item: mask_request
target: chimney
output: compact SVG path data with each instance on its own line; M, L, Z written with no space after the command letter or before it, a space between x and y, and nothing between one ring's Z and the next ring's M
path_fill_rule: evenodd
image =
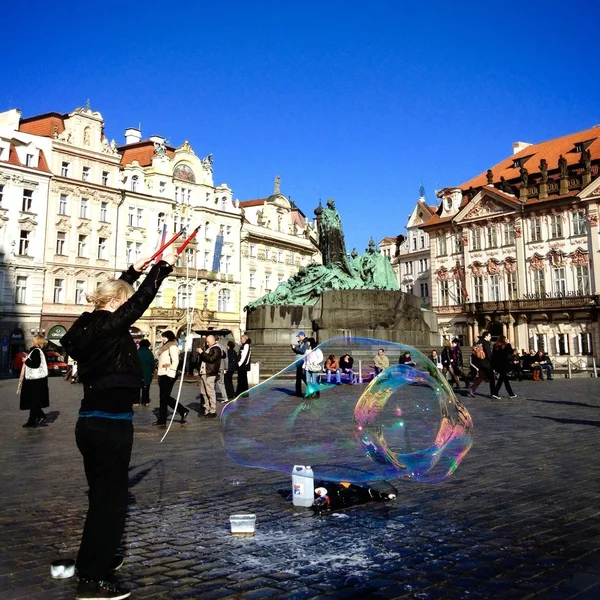
M141 133L140 129L134 128L129 128L125 130L125 141L126 145L133 144L141 141Z
M518 152L533 144L525 142L517 141L512 144L513 148L513 155L518 153Z
M165 143L165 141L166 141L164 137L157 135L153 135L149 137L149 140L154 143L161 144Z
M18 131L21 117L21 109L10 109L10 110L0 113L0 127L5 127L9 129L14 131Z

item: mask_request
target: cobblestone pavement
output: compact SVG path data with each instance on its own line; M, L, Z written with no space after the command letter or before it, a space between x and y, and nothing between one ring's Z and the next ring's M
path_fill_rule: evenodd
M317 518L307 509L295 509L278 491L291 488L291 475L241 467L229 461L221 447L217 422L190 417L187 425L175 425L163 444L159 443L162 432L151 427L158 395L154 385L152 407L136 409L134 449L131 464L131 502L124 543L126 562L118 578L138 599L303 598L544 598L600 598L600 457L597 449L600 420L600 379L581 379L515 383L518 399L495 401L482 397L465 400L475 422L474 447L452 478L438 485L401 484L397 501L364 505ZM0 427L1 478L0 599L74 598L75 580L52 580L48 571L52 560L75 557L86 508L86 488L82 464L73 436L81 387L52 379L49 424L34 430L21 428L27 414L19 411L15 380L0 381L0 398L5 408ZM228 516L239 511L257 514L257 532L254 538L231 537ZM196 386L183 386L183 402L197 411Z

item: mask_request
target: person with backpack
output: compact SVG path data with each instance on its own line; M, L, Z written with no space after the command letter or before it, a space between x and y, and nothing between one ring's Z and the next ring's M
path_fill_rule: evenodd
M488 378L490 387L490 396L495 396L495 382L494 373L492 367L492 358L491 333L486 331L480 336L478 344L475 346L474 355L474 360L475 366L478 370L476 378L469 389L469 396L475 397L475 392L483 380Z
M512 370L513 366L512 361L513 348L504 335L500 335L493 348L492 363L493 368L499 375L495 390L492 396L495 399L500 399L499 392L503 382L511 400L516 397L511 387L508 377L508 372Z

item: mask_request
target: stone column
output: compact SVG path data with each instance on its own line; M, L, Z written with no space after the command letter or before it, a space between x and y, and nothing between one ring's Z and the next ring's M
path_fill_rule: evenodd
M475 319L473 325L473 335L474 343L476 342L479 337L479 328L477 319Z
M507 324L503 317L502 324L502 332L505 337L508 337L508 333Z
M560 182L559 193L562 197L568 193L568 184L569 180L568 176L566 177L560 177Z
M511 344L516 349L515 333L515 329L514 325L515 323L515 319L511 316L513 315L509 315L508 318L508 337Z

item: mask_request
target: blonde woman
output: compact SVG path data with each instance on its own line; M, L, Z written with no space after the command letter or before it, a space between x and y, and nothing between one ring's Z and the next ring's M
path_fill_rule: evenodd
M148 309L162 282L171 272L176 256L171 254L153 266L135 293L132 285L141 275L148 261L140 261L123 273L119 279L112 279L101 284L87 299L94 304L94 310L81 315L61 341L62 345L78 364L79 381L83 384L83 398L75 431L77 445L83 457L85 472L89 487L89 506L76 565L79 578L76 598L127 598L131 593L119 589L109 582L111 574L123 561L116 554L124 530L128 496L128 472L133 440L132 407L138 400L143 381L141 365L136 345L130 333L130 328Z
M158 379L160 403L158 420L153 423L153 425L162 426L166 425L167 415L167 407L169 406L174 410L176 405L176 400L171 397L171 393L175 383L179 361L179 348L177 340L172 331L167 330L161 333L163 345L158 352ZM181 404L177 406L177 411L181 418L181 422L185 424L189 409Z
M32 342L32 347L27 357L22 366L22 378L20 384L20 410L29 410L29 419L22 427L36 427L45 421L47 416L42 409L49 407L48 371L46 361L43 350L47 343L46 339L40 335L34 335Z

